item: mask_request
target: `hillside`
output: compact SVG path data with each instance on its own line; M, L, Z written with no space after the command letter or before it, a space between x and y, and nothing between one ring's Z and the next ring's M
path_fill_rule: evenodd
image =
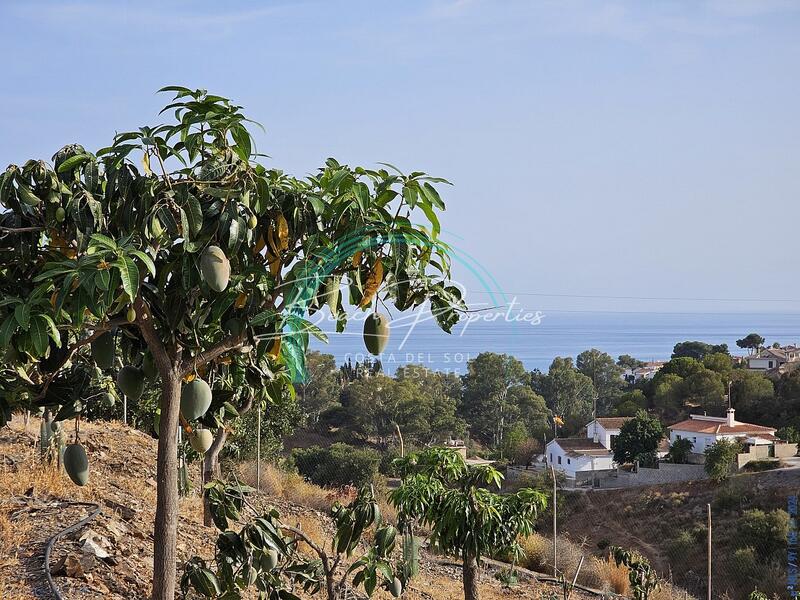
M81 427L81 440L90 455L91 473L89 484L82 488L73 485L66 476L49 467L42 467L38 461L37 436L39 421L32 419L26 430L20 418L15 418L10 427L0 430L0 587L3 599L53 598L43 570L45 544L52 535L88 516L93 508L72 503L83 502L99 504L100 514L84 526L55 543L49 564L56 587L66 600L123 600L148 597L152 566L152 524L155 508L155 467L156 439L118 423L84 423ZM442 559L424 555L420 574L403 597L415 600L454 600L462 597L459 569ZM211 556L217 532L202 525L200 499L196 494L181 500L178 536L178 554L180 562L194 555ZM331 538L331 522L322 512L278 498L265 496L258 499L259 504L276 506L287 521L299 523L324 543ZM491 600L510 598L536 598L557 588L520 577L521 585L512 589L504 588L488 571L482 575L482 597ZM191 480L197 483L199 471L195 465L190 471ZM575 591L571 598L591 598L595 596ZM383 598L383 591L373 597Z

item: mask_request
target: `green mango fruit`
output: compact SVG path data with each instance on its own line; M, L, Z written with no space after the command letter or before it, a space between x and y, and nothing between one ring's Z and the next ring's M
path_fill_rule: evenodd
M217 292L221 292L225 290L228 284L230 277L230 262L222 250L216 246L209 246L202 254L200 262L201 271L203 278L212 290Z
M117 384L122 393L132 400L138 400L141 396L144 390L144 374L142 370L129 365L121 368L117 375Z
M88 458L84 448L78 442L67 446L64 452L63 462L65 470L72 481L79 486L84 486L88 482L89 470Z
M156 378L158 374L151 352L145 352L142 363L142 370L148 380L152 380Z
M115 354L114 335L110 332L106 332L91 342L91 354L94 361L99 368L103 370L110 369L113 365Z
M338 312L338 306L340 290L341 276L332 276L325 282L324 299L332 315L336 316Z
M388 344L390 332L389 323L389 317L381 313L372 313L367 318L364 324L363 335L365 346L370 353L376 356L380 355L384 350Z
M111 393L104 393L101 397L101 403L107 408L111 408L115 405L116 399Z
M211 405L212 397L212 393L211 389L207 383L201 379L197 378L183 386L181 393L180 408L182 415L188 420L193 420L203 416Z
M136 319L136 313L135 309L131 306L132 307L129 307L126 314L126 318L129 323L133 323Z
M253 228L254 230L258 223L258 219L255 215L251 215L248 220L248 228L252 230Z
M211 447L214 437L212 433L209 429L194 429L189 436L189 441L192 448L199 453L203 454Z
M61 223L65 220L66 216L66 213L64 208L59 206L56 210L55 213L56 222Z
M276 568L279 559L278 552L274 549L270 549L263 552L260 562L261 569L264 571L271 571Z
M397 598L401 596L403 589L402 581L395 576L391 585L390 591L393 597Z

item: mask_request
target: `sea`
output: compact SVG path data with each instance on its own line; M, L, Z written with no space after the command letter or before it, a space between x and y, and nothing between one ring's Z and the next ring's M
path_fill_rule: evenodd
M628 354L645 361L669 359L675 343L688 340L697 340L713 344L726 343L732 354L745 355L746 351L736 347L736 341L754 331L766 338L767 345L777 341L782 345L800 342L800 312L781 313L773 312L748 313L742 312L717 313L566 311L538 311L524 315L505 314L491 318L467 317L454 326L450 334L442 332L429 314L396 315L393 319L389 343L380 359L385 372L392 375L398 367L409 364L419 364L433 370L465 374L469 360L484 352L506 353L516 357L530 370L546 371L555 357L575 356L592 347L606 352L616 359L620 354ZM319 321L318 325L329 334L327 344L313 338L310 349L333 354L339 364L374 358L366 352L362 337L364 313L353 314L345 332L337 334L330 320Z

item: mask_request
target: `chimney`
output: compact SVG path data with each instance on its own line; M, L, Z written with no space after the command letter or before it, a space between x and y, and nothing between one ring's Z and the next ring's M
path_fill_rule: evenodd
M728 408L727 413L727 426L732 427L734 426L736 422L734 418L735 409L732 408Z

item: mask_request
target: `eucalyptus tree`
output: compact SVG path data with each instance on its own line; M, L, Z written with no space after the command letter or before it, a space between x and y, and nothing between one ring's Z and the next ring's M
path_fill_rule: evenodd
M211 382L215 392L236 391L232 409L253 401L270 401L302 378L308 335L325 336L303 317L327 303L337 318L339 332L347 325L345 293L350 304L367 310L392 301L400 312L430 302L440 327L449 331L465 306L457 289L449 283L449 249L439 241L439 213L445 207L434 185L447 182L415 171L407 176L387 164L376 169L352 168L329 159L317 172L301 180L258 163L249 120L233 102L205 91L173 86L162 89L176 96L165 108L169 122L115 135L110 146L93 153L74 143L57 151L51 164L39 159L8 167L0 182L0 288L0 344L9 351L0 379L0 412L6 419L14 408L64 405L85 393L75 379L79 363L93 361L108 372L122 365L117 382L133 394L141 393L144 374L160 381L160 435L158 443L153 598L174 598L178 487L176 431L180 423L190 433L193 419L181 414L181 394L192 378ZM207 410L210 390L192 381L193 418ZM427 225L414 224L418 215Z

